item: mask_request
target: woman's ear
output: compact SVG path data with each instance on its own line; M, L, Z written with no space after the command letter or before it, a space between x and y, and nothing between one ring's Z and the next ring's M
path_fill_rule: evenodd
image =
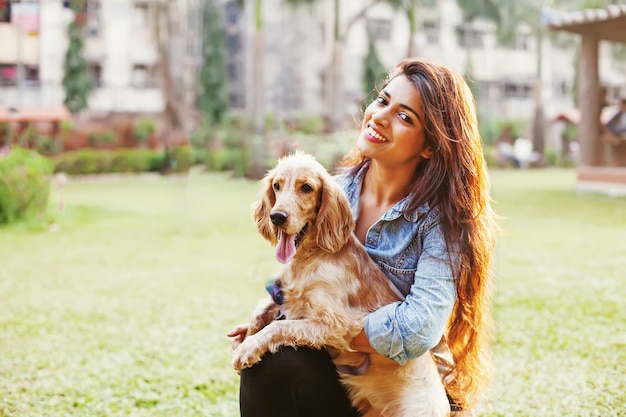
M433 153L432 149L430 146L426 146L422 152L420 154L423 159L429 159L432 157Z
M275 195L272 187L273 177L268 173L261 181L261 199L252 205L253 213L253 219L260 234L267 240L273 244L277 244L277 238L271 226L270 215L271 210L275 203Z
M318 212L315 224L316 228L316 238L318 246L324 250L333 253L338 251L343 247L350 237L354 229L355 225L348 199L342 188L329 177L323 179L321 202Z

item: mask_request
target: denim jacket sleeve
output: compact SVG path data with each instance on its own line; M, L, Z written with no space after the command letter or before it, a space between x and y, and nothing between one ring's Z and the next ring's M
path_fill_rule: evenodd
M410 290L404 301L387 305L369 314L364 322L364 330L372 347L379 353L403 365L407 360L416 358L437 345L441 338L456 299L456 290L447 248L439 225L434 225L424 233L423 244Z
M404 301L387 305L367 315L364 324L364 329L371 345L378 353L402 364L423 354L438 344L441 339L457 296L454 276L450 263L457 264L458 260L447 246L440 226L438 210L429 208L427 204L415 213L406 213L402 210L406 201L401 201L391 209L375 224L370 229L366 237L365 248L370 256L405 297ZM359 200L364 174L367 169L366 165L354 175L340 175L336 179L346 192L355 218L359 218Z

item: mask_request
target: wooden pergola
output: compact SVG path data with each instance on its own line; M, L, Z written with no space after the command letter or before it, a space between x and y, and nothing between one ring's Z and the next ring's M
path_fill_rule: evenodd
M579 93L580 113L579 131L580 159L577 171L577 185L579 189L606 192L613 194L626 194L626 142L612 147L611 152L616 153L614 160L623 161L616 166L607 166L605 160L605 146L600 136L600 117L602 105L602 97L599 76L599 44L601 40L626 43L626 5L610 5L603 9L586 9L581 11L562 13L548 13L547 18L547 27L552 30L566 31L581 35L581 51L579 65Z
M61 105L57 106L33 106L11 107L0 107L0 123L5 123L14 124L16 128L15 136L18 137L26 130L31 123L47 123L51 125L50 134L55 139L59 131L59 126L62 121L70 119L71 115L65 106Z

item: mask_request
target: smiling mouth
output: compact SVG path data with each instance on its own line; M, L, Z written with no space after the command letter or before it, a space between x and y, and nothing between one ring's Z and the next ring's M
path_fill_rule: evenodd
M377 132L370 126L368 125L366 129L367 133L372 137L377 140L381 142L388 142L388 139L381 135Z

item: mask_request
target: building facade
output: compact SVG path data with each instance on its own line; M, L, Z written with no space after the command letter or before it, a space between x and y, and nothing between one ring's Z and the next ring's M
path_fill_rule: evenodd
M327 116L332 88L340 88L347 121L357 116L364 93L361 81L369 34L373 36L382 64L388 68L407 55L410 33L407 15L382 1L363 11L364 2L357 0L339 2L339 37L342 41L339 83L330 83L335 43L334 0L321 0L310 6L296 8L285 6L281 0L263 0L262 6L263 63L253 60L254 37L259 35L254 28L253 0L246 0L243 12L230 0L221 0L228 51L229 92L233 111L249 112L256 80L254 73L263 67L264 111L283 120L301 115ZM157 69L161 55L165 55L181 99L188 108L194 108L197 101L197 80L201 64L202 0L89 0L87 4L85 53L94 86L89 102L90 111L98 112L157 113L163 110L166 102ZM572 91L576 74L575 48L561 49L546 40L538 44L529 28L520 27L516 39L504 47L497 41L494 23L478 20L467 24L455 0L439 0L433 8L420 8L418 15L418 31L413 40L418 55L446 65L469 76L477 86L477 100L482 113L498 119L531 119L534 109L538 65L541 69L541 97L547 116L574 106ZM0 6L11 4L10 16L0 14L0 106L57 105L63 103L63 63L68 41L65 27L74 17L64 0L47 0L12 2L0 0ZM612 97L626 92L626 68L611 58L610 44L602 44L600 52L604 57L600 77Z
M166 37L168 59L177 61L178 65L172 66L183 91L194 91L184 85L189 79L188 66L198 67L198 63L189 58L197 57L197 47L185 45L184 39L195 40L196 36L188 36L188 17L197 17L192 0L181 1L175 4L164 0L116 0L98 1L88 0L85 16L78 17L85 20L86 36L84 44L84 55L87 60L93 87L89 100L89 110L95 112L158 113L164 108L164 100L158 80L157 65L160 56L157 36ZM75 17L67 2L59 0L40 0L38 1L4 2L6 11L0 24L0 106L31 106L35 105L52 106L62 104L64 97L62 84L65 53L68 45L67 26ZM168 19L159 26L168 30L164 33L156 33L156 19ZM159 12L158 5L162 10L173 9L172 13Z

